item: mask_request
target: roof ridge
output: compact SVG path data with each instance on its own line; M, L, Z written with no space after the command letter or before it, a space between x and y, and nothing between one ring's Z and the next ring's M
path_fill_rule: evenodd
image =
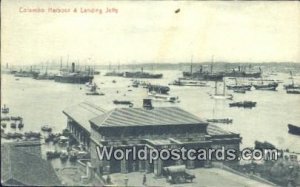
M101 125L103 125L103 124L111 115L116 109L117 111L117 108L113 109L108 112L103 114L104 115L108 115L102 120ZM97 117L96 116L96 118L97 118Z
M98 106L95 105L91 103L85 102L81 103L79 105L91 112L96 114L96 113L90 110L85 106L81 105L83 104L88 105L86 106L92 107L92 108L104 113L108 112L107 111Z

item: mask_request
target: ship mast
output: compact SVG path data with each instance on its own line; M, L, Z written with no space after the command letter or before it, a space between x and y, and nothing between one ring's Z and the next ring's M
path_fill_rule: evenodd
M192 77L193 69L193 64L192 66L193 60L193 54L191 57L191 62L190 71Z
M292 71L290 71L291 78L292 82L293 87L294 85L294 81L292 73Z
M225 89L226 87L225 80L223 80L223 96L225 96Z
M217 95L217 81L215 81L215 95Z
M60 59L60 71L62 71L62 56Z
M213 71L214 56L214 55L212 56L211 65L211 75Z

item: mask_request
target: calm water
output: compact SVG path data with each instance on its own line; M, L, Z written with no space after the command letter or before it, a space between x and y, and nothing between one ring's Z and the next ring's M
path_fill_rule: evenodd
M286 94L281 83L276 91L263 91L253 90L244 94L234 94L234 101L239 101L248 100L257 102L257 106L253 109L231 108L228 106L231 101L223 100L215 100L209 97L209 93L214 93L214 83L210 82L208 87L182 87L170 86L171 90L170 95L178 96L181 101L180 103L165 103L153 102L154 107L163 106L178 106L196 115L201 118L225 118L229 117L233 119L233 124L228 125L224 124L218 125L225 129L236 133L240 133L242 137L242 147L253 146L255 140L271 142L280 148L288 148L293 151L300 152L300 136L295 136L288 133L287 123L300 125L300 95L296 95ZM59 132L66 127L66 118L62 111L66 107L77 104L84 101L95 103L105 109L109 110L115 107L111 101L115 99L120 100L129 100L133 102L135 107L142 107L142 99L147 97L146 89L140 88L127 87L131 84L131 80L119 77L107 77L100 75L95 76L95 81L105 96L89 96L85 95L86 89L84 85L64 84L48 80L34 80L30 78L19 78L18 82L14 76L10 75L2 75L2 88L1 103L7 105L10 109L10 115L16 115L24 117L25 128L21 131L39 131L42 125L49 125L54 127L53 130ZM180 71L160 71L164 74L164 78L159 80L149 80L153 83L162 84L166 85L181 75ZM282 80L286 83L290 83L289 74L280 74L269 78ZM116 79L116 83L111 82Z

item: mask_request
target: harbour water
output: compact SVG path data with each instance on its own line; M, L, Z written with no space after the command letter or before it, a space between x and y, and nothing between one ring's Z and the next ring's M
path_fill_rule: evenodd
M298 125L300 124L300 95L295 94L286 94L282 83L278 86L277 91L261 91L253 89L245 94L234 93L233 101L227 100L213 100L209 94L214 94L214 82L209 82L209 87L185 87L171 86L170 96L179 96L180 103L153 102L153 107L164 106L178 106L190 112L203 119L216 118L233 118L233 124L219 124L223 129L236 133L240 133L242 140L241 147L254 147L254 140L263 141L267 141L273 144L280 149L288 149L291 151L300 152L300 137L288 133L287 123ZM10 109L10 116L23 116L25 127L21 130L13 130L7 127L7 131L40 131L42 125L47 125L52 126L54 132L61 132L62 129L66 128L67 120L62 111L65 108L85 101L93 103L107 110L110 110L116 107L122 107L113 104L112 100L131 100L135 107L142 107L142 99L147 97L147 93L145 88L135 88L131 87L132 83L130 79L119 77L105 77L103 70L100 75L95 76L94 81L105 95L103 96L90 96L86 95L86 89L85 85L59 83L49 80L35 80L31 78L19 78L19 81L12 75L5 74L1 75L1 105L6 104ZM157 73L164 73L164 78L155 80L144 80L156 84L166 85L177 78L182 76L182 72L178 71L157 71ZM253 109L235 108L230 108L229 103L235 101L243 101L245 100L254 101L258 103ZM289 74L279 74L268 79L283 80L284 83L290 83ZM295 82L299 82L299 77L294 77ZM115 79L116 83L111 82ZM222 88L218 91L222 92Z

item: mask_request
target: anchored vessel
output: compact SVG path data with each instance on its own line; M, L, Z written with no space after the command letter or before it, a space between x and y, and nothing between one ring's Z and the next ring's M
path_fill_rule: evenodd
M113 72L108 72L104 75L107 76L113 76L122 77L124 73L120 72L112 71Z
M289 124L288 123L289 133L297 135L300 135L300 127L299 126L291 125L293 124Z
M262 74L261 70L258 72L246 72L245 70L241 70L241 68L242 67L238 66L238 70L237 72L234 68L231 72L224 72L224 77L247 77L260 78Z
M85 83L90 81L94 78L93 75L91 75L90 71L86 72L77 71L76 73L75 68L75 63L72 63L72 68L71 72L61 72L61 74L54 77L55 82L67 83L80 84L85 84Z
M238 102L230 103L229 106L232 107L238 107L251 108L256 106L256 102L248 101L244 101L242 102Z
M121 101L117 100L114 100L113 103L117 105L120 105L118 104L123 105L129 105L131 108L133 105L134 104L130 101L123 101L119 100Z
M253 85L256 90L270 90L275 91L278 86L278 83L277 82L273 82L265 84L263 82L260 84L255 84Z
M188 78L197 80L214 81L222 81L224 76L223 75L222 73L212 73L213 65L211 65L211 70L210 72L206 71L203 71L203 67L201 66L199 71L193 72L193 67L191 62L191 68L190 72L183 72L183 76L184 78Z
M294 84L294 80L291 70L290 73L291 77L290 77L292 81L292 83L291 84L287 84L283 85L286 90L291 89L300 89L300 85Z
M143 69L142 71L134 72L124 72L124 77L129 78L143 78L154 79L158 79L163 77L163 74L153 74L145 72L143 72Z
M223 123L228 124L233 122L233 119L225 118L223 119L207 119L207 122L216 123Z
M179 102L179 101L178 97L171 96L163 94L159 94L155 92L148 92L148 96L152 99L151 100L157 101L170 102L172 103Z
M147 86L149 92L154 92L162 94L167 94L170 90L171 89L167 86L157 85L153 85L149 84L148 87Z
M206 87L207 85L207 83L202 81L197 80L185 79L179 78L179 79L174 81L174 82L169 84L169 85L184 86L191 86Z
M300 88L298 89L294 88L290 88L286 90L286 93L291 94L300 94Z

